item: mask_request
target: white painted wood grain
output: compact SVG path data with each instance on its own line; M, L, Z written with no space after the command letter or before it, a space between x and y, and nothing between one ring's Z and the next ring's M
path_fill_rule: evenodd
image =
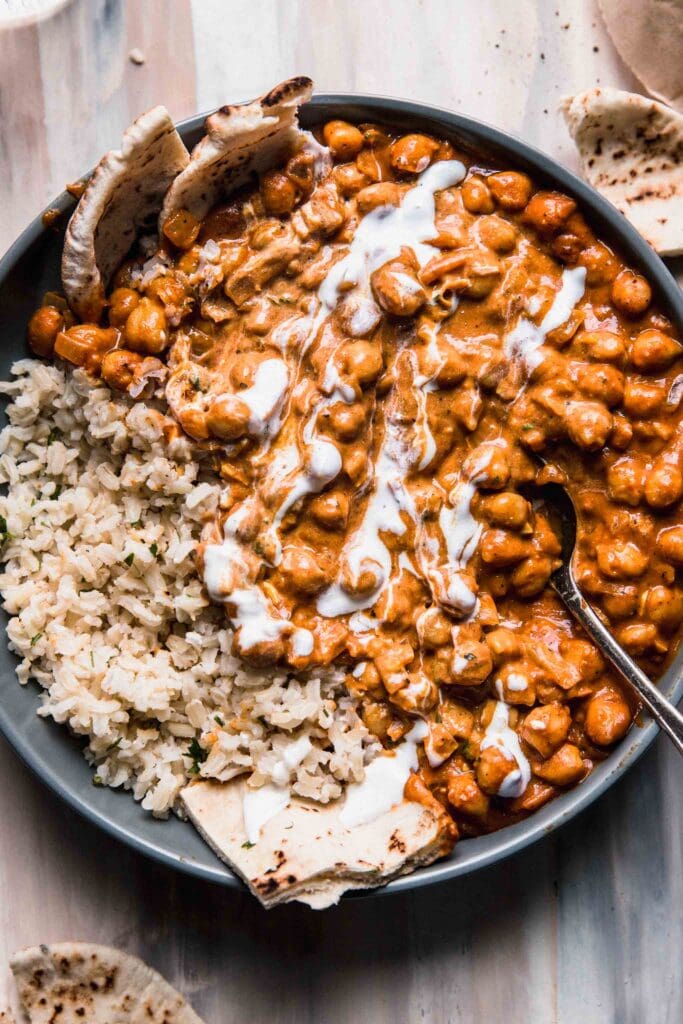
M680 763L660 740L624 781L564 831L501 865L444 887L378 900L353 900L320 916L294 906L266 914L251 899L178 876L121 848L56 803L0 742L0 1007L7 980L2 968L15 947L67 938L110 943L142 955L188 995L209 1024L358 1024L522 1024L679 1024L683 1018L681 955L683 948L683 802ZM517 134L573 165L570 142L554 108L562 94L599 84L635 87L604 32L593 0L423 0L220 0L107 0L72 0L60 14L33 27L0 34L0 246L6 245L40 205L117 141L122 128L146 106L165 101L175 117L257 94L288 75L308 72L321 90L362 91L400 95L462 110ZM132 47L142 49L146 63L136 67L127 58Z

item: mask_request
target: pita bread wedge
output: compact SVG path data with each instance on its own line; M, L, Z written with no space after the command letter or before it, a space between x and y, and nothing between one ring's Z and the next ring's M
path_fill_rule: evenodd
M663 102L683 111L683 0L597 0L609 34L621 58L645 87L650 94Z
M124 133L121 148L105 155L96 168L70 220L66 233L62 261L62 281L66 296L74 312L83 320L98 320L104 307L105 289L112 275L127 254L140 231L154 225L169 184L188 163L189 155L164 106L158 106L139 117Z
M621 211L660 255L671 256L683 253L683 116L657 102L638 95L613 89L594 89L563 100L561 107L570 132L577 145L585 178Z
M231 191L248 181L251 174L270 168L307 136L297 128L297 109L310 98L313 84L307 77L297 77L280 84L263 96L249 103L223 107L207 118L206 125L207 134L193 149L189 165L173 182L167 193L159 221L160 232L167 219L181 209L186 209L201 221L217 202Z
M342 821L340 803L324 806L298 797L263 825L258 842L249 844L243 816L243 800L248 788L243 780L237 779L226 783L194 782L181 793L181 799L188 816L212 848L245 882L266 908L295 899L319 910L338 902L343 892L382 885L398 875L405 874L450 852L453 844L452 825L447 815L406 798L370 823L347 827Z
M185 999L155 971L134 956L112 948L87 943L65 942L49 946L42 945L29 948L15 954L10 963L22 1006L31 1024L47 1024L58 1020L62 1024L166 1024L203 1024Z

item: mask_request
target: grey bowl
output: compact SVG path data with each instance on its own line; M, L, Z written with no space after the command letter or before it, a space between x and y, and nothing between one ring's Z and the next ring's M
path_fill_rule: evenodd
M15 675L16 660L4 643L0 648L0 729L20 757L53 792L110 835L148 856L183 871L225 886L238 887L241 883L212 853L191 826L178 820L154 821L128 794L92 786L91 772L81 754L82 744L64 728L35 714L40 702L37 685L18 686ZM388 121L406 130L418 128L450 138L459 147L483 156L494 164L527 170L539 184L558 188L574 197L599 235L616 247L629 263L641 269L653 286L658 301L680 330L683 325L683 295L662 262L617 210L581 180L537 150L504 133L465 116L408 101L353 95L318 95L301 113L306 128L335 117L359 121ZM620 778L654 740L658 730L651 721L633 728L608 759L581 785L552 802L530 818L492 835L461 841L450 858L397 880L378 892L395 892L450 879L476 870L511 855L567 822ZM49 208L61 211L57 221L47 228L38 216L0 261L0 312L3 340L0 356L0 379L8 378L11 362L25 354L25 325L46 290L59 288L59 261L63 231L75 201L65 192ZM683 695L683 649L660 681L663 692L677 702ZM178 126L185 141L192 146L202 135L204 116L193 117Z

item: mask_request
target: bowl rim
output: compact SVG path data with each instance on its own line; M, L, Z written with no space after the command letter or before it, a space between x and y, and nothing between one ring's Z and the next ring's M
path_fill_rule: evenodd
M412 100L361 93L317 93L302 109L302 125L316 125L331 115L395 122L432 123L445 134L471 140L473 148L492 148L510 160L510 166L528 168L537 179L549 181L577 199L588 220L599 221L601 238L608 234L631 262L643 269L663 305L683 330L683 294L663 262L616 208L579 177L546 154L513 135L470 116ZM567 823L613 785L649 747L659 731L653 720L641 726L636 723L604 762L595 769L582 784L556 798L526 819L489 835L459 841L451 857L401 877L380 888L349 894L353 898L399 893L453 879L481 869L518 852ZM112 837L156 861L199 878L236 889L243 887L239 879L217 858L210 864L200 863L136 833L134 828L115 820L94 799L89 767L83 758L83 787L72 786L55 775L55 767L31 744L0 702L0 731L24 763L52 791L76 811ZM73 197L64 191L35 217L0 259L0 284L10 277L17 262L48 229L42 217L48 210L66 214L75 204ZM683 648L661 678L662 689L675 702L683 696ZM184 139L202 132L206 114L196 114L176 124ZM127 801L133 801L132 793L116 794ZM25 688L35 703L34 686ZM69 731L59 726L66 739L72 740Z

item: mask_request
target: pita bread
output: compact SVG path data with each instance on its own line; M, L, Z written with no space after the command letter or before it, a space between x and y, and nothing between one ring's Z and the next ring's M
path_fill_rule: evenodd
M683 0L597 0L609 34L619 54L624 62L654 97L678 109L683 111Z
M62 1024L146 1024L203 1024L181 995L157 973L137 958L118 950L94 944L66 942L49 946L43 945L32 947L15 954L10 963L16 982L21 1004L31 1024L49 1024L57 1020Z
M14 1024L14 1018L10 1011L6 1010L7 1011L0 1011L0 1024Z
M638 95L613 89L594 89L563 100L561 107L570 132L579 150L584 177L618 208L660 255L670 256L683 254L683 116L657 102Z
M103 157L92 175L67 227L62 260L62 281L66 296L74 312L83 320L98 320L104 307L105 291L111 277L127 254L140 231L153 226L170 183L189 161L189 154L178 134L165 107L159 105L138 118L123 134L121 150L111 151Z
M200 221L220 199L246 182L252 174L273 166L306 135L297 128L297 108L311 97L313 82L307 77L297 77L280 84L263 96L247 104L222 107L206 119L207 134L193 149L190 162L186 169L176 177L168 191L159 220L159 231L170 216L182 208L189 211Z
M406 798L372 822L350 828L342 823L340 802L326 806L298 798L263 825L259 841L252 846L247 840L243 816L243 799L247 789L246 783L238 778L227 783L193 782L181 792L181 799L188 816L212 848L247 884L264 906L268 908L295 899L319 910L336 903L345 891L383 885L396 876L407 873L450 852L453 845L452 826L447 815Z

